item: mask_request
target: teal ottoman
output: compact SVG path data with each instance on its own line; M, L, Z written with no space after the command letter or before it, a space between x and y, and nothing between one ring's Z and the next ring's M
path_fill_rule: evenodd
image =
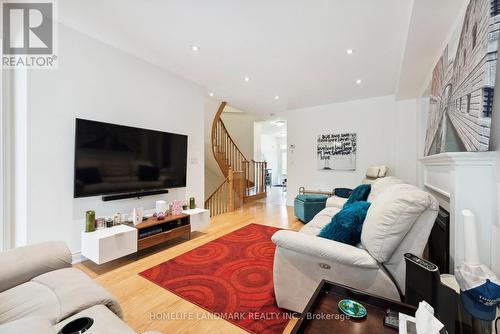
M302 222L307 223L318 213L326 207L326 201L328 197L323 195L297 195L294 201L294 212L296 217Z

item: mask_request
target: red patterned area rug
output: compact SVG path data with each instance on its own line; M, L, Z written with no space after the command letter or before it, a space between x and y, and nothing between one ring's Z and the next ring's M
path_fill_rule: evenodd
M175 258L140 273L145 278L183 298L213 313L218 318L224 319L252 333L278 334L282 333L293 314L277 307L275 299L273 281L273 265L275 246L271 240L271 236L280 229L261 225L251 224L205 244ZM207 315L200 315L204 320Z

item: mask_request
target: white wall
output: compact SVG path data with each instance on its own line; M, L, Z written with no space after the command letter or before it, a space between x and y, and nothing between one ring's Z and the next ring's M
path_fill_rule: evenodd
M244 112L223 112L221 116L223 122L231 137L245 157L245 158L250 160L253 159L254 149L254 124L258 119L252 114Z
M279 148L279 138L268 134L260 134L260 145L261 157L259 157L258 161L267 161L267 168L272 170L271 171L272 185L276 185L280 183L280 174L279 154L278 156Z
M95 209L97 216L110 215L116 212L129 213L134 206L153 208L155 200L162 199L169 201L194 196L200 206L204 200L204 158L203 131L204 93L200 87L188 81L179 78L161 69L64 26L59 26L59 68L55 70L42 70L32 71L28 73L27 142L27 243L33 243L46 240L65 240L73 252L80 251L80 235L86 210ZM74 137L76 117L189 135L187 187L171 190L168 195L151 196L141 200L133 199L110 202L103 202L99 196L73 200Z
M288 141L288 194L287 203L291 206L300 186L317 190L331 190L336 187L354 187L360 184L368 166L384 164L389 166L390 174L397 176L410 183L416 184L417 172L417 127L416 123L417 113L417 100L396 101L393 95L373 98L288 111L282 115L287 119ZM351 132L357 133L358 138L357 159L357 167L355 171L330 171L318 170L316 158L317 135L327 133L342 133ZM295 145L294 150L289 147Z

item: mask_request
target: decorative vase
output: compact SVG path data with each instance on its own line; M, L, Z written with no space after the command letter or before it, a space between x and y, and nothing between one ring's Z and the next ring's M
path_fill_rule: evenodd
M120 225L122 220L122 216L121 213L115 213L113 219L113 225Z
M87 211L86 212L86 219L85 232L91 232L95 231L95 211L91 210Z
M194 209L196 208L195 199L196 198L192 197L189 200L189 204L190 202L189 207L190 209Z

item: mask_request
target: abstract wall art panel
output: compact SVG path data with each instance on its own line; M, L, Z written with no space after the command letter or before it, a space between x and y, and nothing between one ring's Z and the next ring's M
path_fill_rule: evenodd
M498 42L500 22L500 0L471 0L466 10L465 16L450 40L433 71L430 98L430 105L425 146L425 155L430 155L446 152L475 151L487 151L489 147L493 99L495 88L495 78L498 50Z

